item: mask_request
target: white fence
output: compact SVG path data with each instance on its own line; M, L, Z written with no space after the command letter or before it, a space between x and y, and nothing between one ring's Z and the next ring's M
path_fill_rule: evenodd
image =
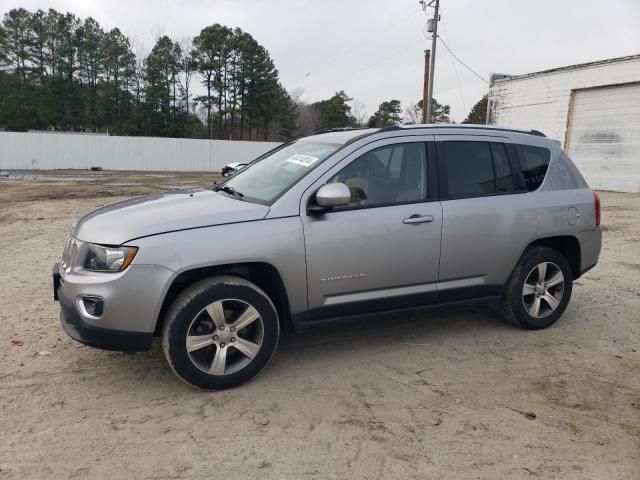
M96 167L112 170L181 171L219 171L226 163L249 161L278 145L274 142L264 142L138 137L124 137L100 135L0 132L0 169L9 170L50 169L85 169Z

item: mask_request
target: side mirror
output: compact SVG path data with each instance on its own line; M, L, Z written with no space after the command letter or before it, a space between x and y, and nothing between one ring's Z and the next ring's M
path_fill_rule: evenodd
M343 183L331 183L323 186L315 193L315 203L319 208L312 209L310 210L319 213L335 207L347 206L351 200L351 193L348 186Z

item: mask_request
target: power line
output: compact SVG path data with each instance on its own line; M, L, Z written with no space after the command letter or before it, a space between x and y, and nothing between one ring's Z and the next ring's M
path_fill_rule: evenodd
M418 44L422 44L422 39L418 42L412 43L401 50L394 53L386 57L385 57L378 61L363 68L351 73L350 76L354 75L361 72L378 65L384 62L405 52L411 48Z
M459 92L463 106L466 112L467 110L468 112L467 108L458 74L457 68L454 61L452 56L449 58L451 59L451 63L453 67L456 79ZM447 42L450 42L445 24L443 22L443 29L444 33L447 38Z
M403 23L407 20L417 15L420 12L414 12L409 15L403 18L394 24L383 30L379 32L373 34L372 36L377 37L394 29L398 26ZM364 45L368 45L371 43L367 40L359 44L355 47L352 50L360 47Z
M461 64L487 85L489 85L489 82L487 81L479 74L470 67L457 57L449 47L439 35L438 38L443 45L453 57L454 58Z
M349 73L345 75L340 78L340 82L345 82L349 80L356 75L360 73L383 63L389 60L406 52L415 46L422 43L422 39L420 41L409 45L402 49L394 53L375 62L355 71Z
M316 67L323 68L334 64L338 61L347 59L364 46L371 46L371 40L369 39L363 42L362 42L343 50L342 54L323 64L316 65ZM370 35L373 38L380 38L381 35L394 29L411 18L417 15L418 12L413 12L385 29ZM309 70L304 76L306 78L312 75L315 68L313 70ZM370 68L368 66L364 69Z

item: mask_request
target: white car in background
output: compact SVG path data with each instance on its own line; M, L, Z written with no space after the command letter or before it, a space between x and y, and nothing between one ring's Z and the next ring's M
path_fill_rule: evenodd
M249 162L234 162L236 163L231 163L224 166L221 171L223 177L227 177L235 173L245 167L248 163Z

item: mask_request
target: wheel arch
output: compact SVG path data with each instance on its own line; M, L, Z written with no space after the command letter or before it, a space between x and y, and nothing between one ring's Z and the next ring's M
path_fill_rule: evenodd
M523 252L523 255L529 249L537 246L550 248L557 251L566 258L571 268L574 280L580 277L581 273L581 248L579 240L575 236L567 235L563 235L561 236L553 236L536 239L527 246Z
M244 279L253 283L263 290L270 298L276 307L281 329L285 331L291 331L291 319L289 299L282 277L277 268L266 262L243 262L194 268L182 272L174 278L165 295L156 322L154 335L159 336L162 331L166 313L176 297L186 288L196 282L206 278L218 275L233 275Z

